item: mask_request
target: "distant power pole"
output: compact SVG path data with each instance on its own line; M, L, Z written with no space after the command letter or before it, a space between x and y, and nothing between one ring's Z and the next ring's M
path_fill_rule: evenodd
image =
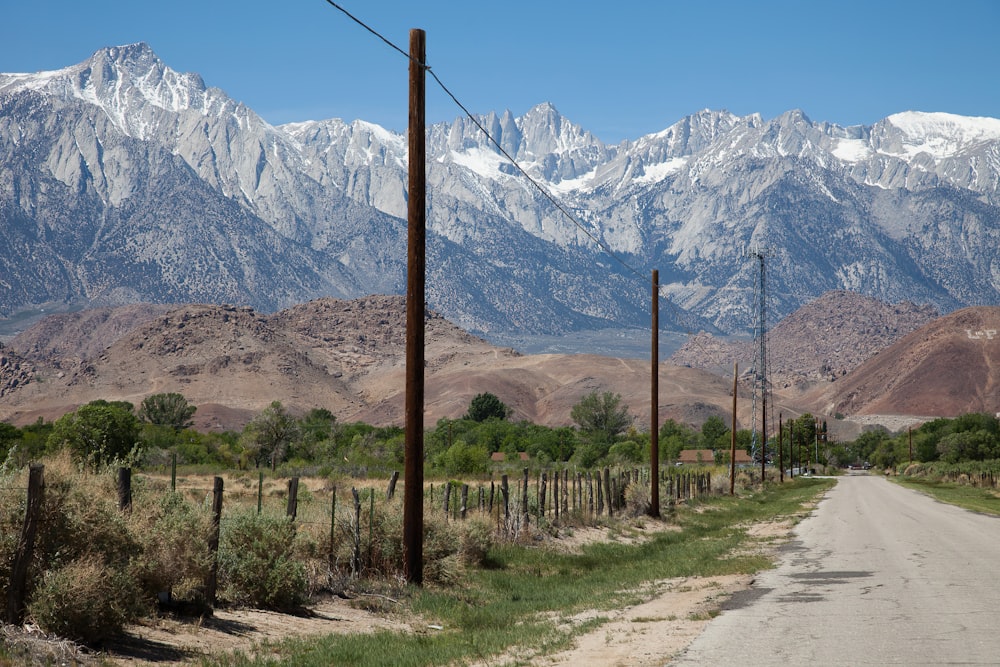
M405 411L404 488L403 542L405 575L408 583L422 584L423 508L423 484L424 444L423 440L424 370L426 191L425 116L425 31L413 28L410 32L408 157L408 235Z
M650 440L651 482L649 515L654 518L660 518L659 485L658 426L658 363L659 355L658 332L659 326L658 321L659 301L658 270L653 269L652 274L652 320L651 327L652 331L651 348L651 427Z
M730 448L730 495L735 495L735 471L737 420L738 371L738 363L734 361L733 383L732 390L733 394L732 409L731 439Z

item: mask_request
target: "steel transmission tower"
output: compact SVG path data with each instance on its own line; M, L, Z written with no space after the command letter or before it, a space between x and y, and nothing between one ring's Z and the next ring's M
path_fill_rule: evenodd
M767 349L767 306L768 302L766 274L766 259L774 255L771 249L762 247L751 247L744 256L757 262L758 274L755 283L755 301L754 305L756 312L754 331L755 350L753 372L753 411L754 455L760 455L762 483L765 477L767 442L768 399L770 391ZM760 400L760 440L756 442L757 400L759 394Z

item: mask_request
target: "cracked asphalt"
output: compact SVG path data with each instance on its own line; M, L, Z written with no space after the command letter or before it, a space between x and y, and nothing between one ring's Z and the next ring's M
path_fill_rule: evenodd
M959 509L892 483L876 475L846 475L840 479L808 517L795 527L792 539L782 550L777 568L760 573L751 588L734 596L689 648L668 664L680 666L839 665L999 665L1000 655L1000 519Z

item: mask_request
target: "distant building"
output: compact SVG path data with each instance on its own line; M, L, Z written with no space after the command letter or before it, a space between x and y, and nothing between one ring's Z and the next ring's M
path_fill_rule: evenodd
M494 452L491 456L492 462L497 463L502 463L506 461L506 454L503 452ZM526 462L530 460L530 458L527 452L518 452L518 459L522 462Z
M709 449L685 449L680 452L677 462L678 464L711 465L715 464L715 458L713 450Z

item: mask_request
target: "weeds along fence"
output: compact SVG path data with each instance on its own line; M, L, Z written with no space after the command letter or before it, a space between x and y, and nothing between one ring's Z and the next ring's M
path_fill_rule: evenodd
M902 474L909 477L920 478L941 482L972 486L977 488L994 489L1000 488L1000 460L990 460L949 464L941 462L912 463L902 468Z
M178 475L133 474L129 468L120 468L103 477L103 503L116 507L119 516L133 516L135 495L140 496L142 513L156 506L186 507L204 518L198 530L184 528L147 538L147 549L168 552L167 564L186 557L200 539L209 558L203 568L188 569L199 577L198 596L213 607L225 577L239 574L220 573L220 548L246 525L246 516L270 517L272 530L292 528L287 541L297 543L287 556L307 564L313 588L328 586L333 578L394 575L402 563L402 495L397 493L398 471L383 479L336 483L324 478L275 479L262 473L230 473L228 478ZM447 578L447 562L483 558L489 544L522 539L533 533L605 523L615 516L636 516L649 512L651 469L637 468L580 471L554 468L533 473L529 469L484 480L427 482L424 490L425 563L436 564L440 576ZM0 545L10 567L0 569L0 583L5 589L4 618L15 624L25 616L29 569L37 562L34 551L38 538L48 530L46 513L42 511L46 491L44 466L31 465L26 486L0 487L0 502L7 517L4 541ZM728 478L717 476L714 490L711 471L661 468L658 473L662 513L669 515L674 504L728 489ZM87 543L88 535L77 535L73 539ZM171 598L170 586L159 599ZM103 521L120 521L106 515ZM158 544L170 540L183 544ZM89 486L84 493L97 494ZM13 529L19 519L20 532Z

